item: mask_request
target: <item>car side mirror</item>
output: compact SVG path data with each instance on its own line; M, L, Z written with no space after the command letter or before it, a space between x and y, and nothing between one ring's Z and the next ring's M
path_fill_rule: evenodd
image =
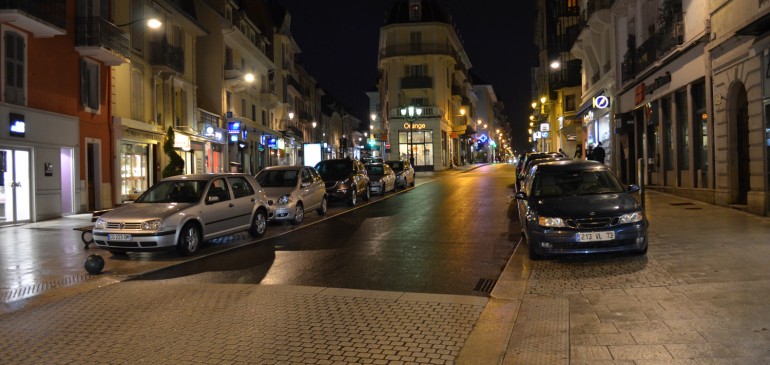
M630 193L635 193L640 191L640 186L632 184L627 187L627 192Z
M206 200L206 204L212 204L216 202L220 201L219 197L214 195L209 195Z
M527 194L523 192L520 191L515 193L514 198L518 200L526 200L527 198Z

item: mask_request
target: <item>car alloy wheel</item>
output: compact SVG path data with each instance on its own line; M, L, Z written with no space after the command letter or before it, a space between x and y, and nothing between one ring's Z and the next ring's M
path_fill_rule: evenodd
M315 211L320 215L325 215L327 211L328 207L328 202L326 197L324 197L323 196L320 207Z
M177 244L177 251L182 255L186 256L194 254L199 248L201 241L201 233L197 225L191 222L187 222L183 227L180 233L179 240Z
M291 221L291 224L295 225L299 225L302 221L304 217L304 209L302 204L301 203L297 203L295 209L294 217Z
M261 209L258 209L254 214L249 232L250 235L255 238L263 236L266 230L267 220L265 212Z
M357 201L358 191L357 193L357 188L356 186L352 186L350 192L350 196L348 201L348 205L351 206L351 207L356 205Z

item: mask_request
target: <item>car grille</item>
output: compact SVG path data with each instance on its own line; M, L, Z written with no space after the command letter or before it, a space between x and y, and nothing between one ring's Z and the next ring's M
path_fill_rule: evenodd
M552 242L552 249L560 250L581 249L583 250L600 249L616 247L630 247L636 245L636 239L625 239L621 240L602 241L581 243L573 242Z
M108 222L106 227L107 229L128 230L140 230L141 228L141 223L128 223L112 222Z
M619 217L602 217L600 218L574 219L567 219L565 223L568 227L578 229L593 229L609 227L617 225L619 221Z

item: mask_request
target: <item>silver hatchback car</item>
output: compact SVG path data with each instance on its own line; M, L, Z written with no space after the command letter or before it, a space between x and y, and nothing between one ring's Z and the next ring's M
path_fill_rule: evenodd
M169 177L155 184L132 203L118 207L100 216L95 223L93 235L96 244L114 254L123 254L129 251L152 251L175 248L181 255L190 255L198 251L205 240L246 230L254 237L260 237L265 233L268 214L267 198L264 191L254 178L245 174L195 174Z
M269 212L269 219L276 221L288 221L292 224L296 225L301 223L307 211L315 209L318 214L323 216L326 212L328 203L325 186L323 180L314 168L306 166L272 166L264 169L256 175L256 180L264 189L268 198Z

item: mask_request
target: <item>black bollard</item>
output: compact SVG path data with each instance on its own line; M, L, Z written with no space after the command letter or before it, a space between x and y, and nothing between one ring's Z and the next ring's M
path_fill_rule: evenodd
M103 269L105 264L104 260L101 256L96 254L93 254L88 256L85 262L84 267L87 272L91 274L100 274Z

